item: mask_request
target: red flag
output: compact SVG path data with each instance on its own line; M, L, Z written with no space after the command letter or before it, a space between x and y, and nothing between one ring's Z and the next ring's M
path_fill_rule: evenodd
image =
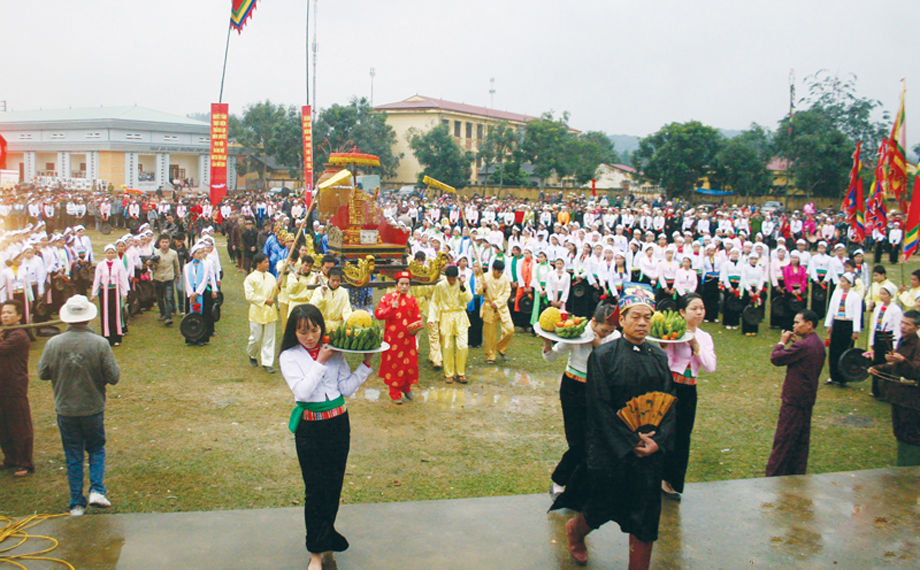
M313 180L313 156L312 133L312 124L311 105L302 106L302 126L303 148L304 174L304 199L306 207L309 208L312 202Z
M0 170L6 169L7 151L7 142L4 137L0 134Z
M211 105L210 154L210 201L213 206L220 204L227 191L227 173L228 151L227 145L228 137L228 127L229 113L228 104L217 103Z
M890 191L898 201L902 212L906 212L909 208L906 200L908 191L908 181L907 177L905 148L906 144L905 107L905 89L902 84L902 89L899 110L895 118L889 143L889 148L887 165L888 169L888 182Z
M917 250L920 243L920 168L914 178L914 182L913 193L907 218L904 234L902 261L908 260Z
M596 188L596 179L591 179L592 189L592 197L595 197L595 199L597 195Z

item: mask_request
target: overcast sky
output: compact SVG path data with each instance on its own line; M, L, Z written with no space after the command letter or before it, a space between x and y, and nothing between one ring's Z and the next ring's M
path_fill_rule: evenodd
M673 121L697 120L714 127L742 130L755 121L772 129L788 109L788 74L794 68L799 97L805 94L803 79L823 68L842 75L856 74L859 95L881 100L892 115L897 108L901 78L907 77L908 144L912 148L920 139L920 3L915 0L775 0L757 3L744 0L565 0L465 0L318 0L318 57L317 105L345 104L352 95L370 96L370 67L375 67L374 104L391 103L418 94L489 107L490 78L495 77L494 108L532 115L568 111L572 128L644 136ZM46 0L23 2L0 0L0 97L11 110L135 104L177 114L206 111L218 98L231 0ZM223 99L236 114L247 104L267 99L287 104L306 104L305 0L261 0L241 36L232 31Z

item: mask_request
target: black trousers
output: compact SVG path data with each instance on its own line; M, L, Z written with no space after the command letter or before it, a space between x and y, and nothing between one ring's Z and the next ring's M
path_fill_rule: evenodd
M694 425L698 399L697 386L675 383L675 396L677 400L675 404L675 425L673 450L665 455L662 479L668 482L676 492L682 493L684 489L685 477L689 461L691 436Z
M842 354L855 344L852 338L853 330L853 321L834 319L833 324L828 352L828 364L831 380L844 386L846 383L839 371L839 360Z
M826 315L827 307L827 303L832 292L829 290L830 284L826 281L827 289L822 288L821 284L817 282L811 282L811 310L817 315L819 320L822 320ZM817 293L820 288L826 293L824 300L822 301L817 298Z
M312 553L321 553L329 551L341 552L349 547L348 541L334 529L341 494L350 444L350 425L347 411L341 415L327 420L311 421L301 421L295 433L296 448L305 488L304 505L304 516L306 531L306 549Z
M587 411L585 396L585 383L573 379L563 375L560 388L560 399L563 415L565 435L568 447L551 476L553 482L561 486L566 486L577 466L585 460L585 422Z
M719 300L720 296L719 285L719 281L717 277L704 278L702 285L702 297L706 311L705 320L708 322L714 322L719 320Z
M779 292L775 287L771 287L771 292L770 299L771 303L770 322L770 328L782 328L784 323L784 317L781 317L776 310L777 305L782 305L782 311L784 315L787 304L785 290L783 287L783 280L779 280L781 288Z
M483 340L483 323L480 312L482 301L476 301L474 297L475 305L474 303L475 309L471 311L467 311L467 315L470 322L470 326L468 330L468 347L481 347Z
M893 334L889 331L876 331L874 342L872 347L873 353L873 360L872 365L875 366L886 363L885 355L894 347ZM886 382L880 381L878 377L873 375L872 378L872 394L880 399L886 399Z

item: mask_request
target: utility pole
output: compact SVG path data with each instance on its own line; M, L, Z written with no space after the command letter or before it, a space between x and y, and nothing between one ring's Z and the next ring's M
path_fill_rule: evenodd
M7 102L6 100L2 100L1 102L0 100L0 112L7 112Z
M313 92L312 103L313 121L315 124L318 108L316 95L317 75L317 53L318 49L317 34L318 6L318 0L314 0L313 26L314 26L312 47L313 55Z
M376 73L374 67L370 67L370 76L371 80L370 87L370 106L373 107L374 93L374 80Z
M490 91L489 89L490 97L490 109L494 109L494 105L495 83L495 78L493 77L491 78L490 79Z

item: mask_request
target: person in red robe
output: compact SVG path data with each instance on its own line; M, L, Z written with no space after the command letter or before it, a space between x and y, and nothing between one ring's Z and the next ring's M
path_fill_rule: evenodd
M412 401L411 385L418 383L418 351L415 333L423 327L418 301L409 294L411 276L406 270L396 275L397 282L395 291L387 294L382 297L375 311L375 317L385 323L384 341L391 346L382 356L378 374L388 386L391 399L397 404L403 404L403 397Z

